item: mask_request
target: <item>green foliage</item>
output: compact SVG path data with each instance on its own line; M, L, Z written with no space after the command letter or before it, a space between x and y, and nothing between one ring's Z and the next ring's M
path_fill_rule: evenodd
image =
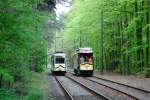
M27 97L26 96L27 100L43 100L43 92L40 91L42 90L37 89L37 87L34 89L33 87L31 92L30 90L29 93Z
M34 73L36 72L32 72L27 74L31 77L27 79L22 84L22 85L16 88L19 88L16 90L17 89L12 89L0 88L0 99L5 100L43 100L44 96L44 89L43 91L44 81L43 83L42 76L44 74Z
M38 4L44 0L1 0L0 3L0 88L10 88L10 89L15 88L16 84L25 82L29 77L29 73L32 71L41 72L43 71L47 63L47 44L45 40L45 33L43 25L44 26L45 22L48 18L47 13L38 10L37 7ZM3 91L6 92L6 96L7 94L7 89ZM7 100L11 100L9 98L5 97L6 99ZM12 93L16 94L15 93L10 91L10 96L11 94ZM4 98L3 98L2 96L3 100L6 100Z
M150 77L150 68L145 68L143 72L145 77L148 78Z
M14 83L14 78L11 74L10 76L9 70L2 68L0 68L0 75L3 81L7 82Z
M44 92L43 87L45 83L44 83L42 78L43 78L42 74L43 76L43 73L41 74L33 72L34 73L30 73L30 77L33 77L29 79L25 82L25 87L26 87L25 91L27 92L27 97L26 95L25 100L43 100L44 96Z
M95 64L97 69L99 69L103 70L100 65L99 62L99 56L102 51L100 51L101 49L100 42L103 42L103 57L104 69L118 72L124 74L137 73L143 70L150 65L150 51L149 46L150 48L149 38L148 40L150 32L149 34L150 13L149 12L150 6L149 0L95 0L91 2L90 0L75 0L71 11L66 21L66 27L70 27L71 28L66 28L63 33L64 33L65 40L64 40L66 45L65 48L68 53L69 54L75 50L73 49L80 47L80 36L81 38L81 47L84 47L89 46L93 48L95 55ZM100 41L100 37L102 33L103 35L103 41ZM101 11L103 11L103 18L101 18ZM101 22L103 22L103 27L101 26ZM101 32L101 28L103 28L103 32ZM137 7L134 5L137 4Z
M1 88L0 91L0 99L5 100L20 100L21 98L21 96L17 95L15 92L15 90L10 89L12 90L8 89Z

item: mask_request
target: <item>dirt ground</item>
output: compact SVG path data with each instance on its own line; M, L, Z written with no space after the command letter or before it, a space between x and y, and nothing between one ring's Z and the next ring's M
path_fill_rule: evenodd
M101 76L100 72L95 72L94 74L99 77L100 77L110 80L118 82L132 86L140 88L146 90L150 91L150 78L145 78L131 75L127 76L125 76L117 74L112 73L110 74L106 73L102 75Z

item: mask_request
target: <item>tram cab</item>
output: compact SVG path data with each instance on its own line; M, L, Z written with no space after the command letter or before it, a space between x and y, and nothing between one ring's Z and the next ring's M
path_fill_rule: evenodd
M94 67L93 53L92 48L79 48L77 49L76 49L75 53L72 58L72 63L73 61L72 67L73 65L75 75L89 75L89 76L93 75Z
M61 74L65 75L66 71L66 54L63 52L56 52L52 54L51 59L51 70L52 74Z

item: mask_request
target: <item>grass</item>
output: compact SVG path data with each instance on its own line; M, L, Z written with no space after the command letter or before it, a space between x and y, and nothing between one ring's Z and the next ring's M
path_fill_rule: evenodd
M41 73L31 72L28 76L28 77L25 82L21 83L23 85L20 85L18 89L12 89L0 88L0 100L44 100L44 86L43 77L43 73Z
M39 73L41 74L33 72L32 72L30 76L29 75L29 79L26 83L26 87L28 95L26 96L25 100L43 100L44 98L44 83L42 78L44 77L42 77L43 73Z

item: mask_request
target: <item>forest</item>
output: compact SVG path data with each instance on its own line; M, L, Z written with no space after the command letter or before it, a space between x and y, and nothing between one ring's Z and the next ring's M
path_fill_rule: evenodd
M47 36L45 33L46 27L45 29L44 24L48 21L46 20L50 20L54 17L52 15L47 13L46 10L42 10L42 5L50 3L53 6L49 6L49 9L52 10L54 4L52 1L34 0L0 0L0 99L3 100L24 100L20 98L24 98L28 100L35 100L40 99L42 94L39 93L41 93L39 88L35 86L31 86L30 82L34 83L34 85L36 85L33 79L31 78L35 78L36 74L34 74L34 72L38 72L39 73L43 71L44 71L45 67L47 64L47 42L46 40ZM46 6L45 9L47 8Z
M102 74L106 72L117 73L124 75L144 75L144 77L150 77L150 0L0 0L0 100L43 100L44 95L42 78L38 78L45 72L48 64L48 49L53 50L55 35L63 36L63 46L64 50L67 54L70 61L71 56L75 49L81 47L91 47L94 51L94 69L98 71ZM57 21L57 16L55 11L56 7L56 2L67 1L71 1L72 6L71 9L67 15L61 16Z
M95 0L91 2L90 0L75 0L72 9L69 14L65 21L64 30L60 34L64 33L64 39L65 43L64 44L66 52L71 55L75 48L82 47L91 47L94 49L95 59L95 66L98 71L99 69L101 73L106 72L111 72L120 73L124 75L135 74L143 74L147 77L149 77L150 71L150 48L149 50L150 44L150 0Z

